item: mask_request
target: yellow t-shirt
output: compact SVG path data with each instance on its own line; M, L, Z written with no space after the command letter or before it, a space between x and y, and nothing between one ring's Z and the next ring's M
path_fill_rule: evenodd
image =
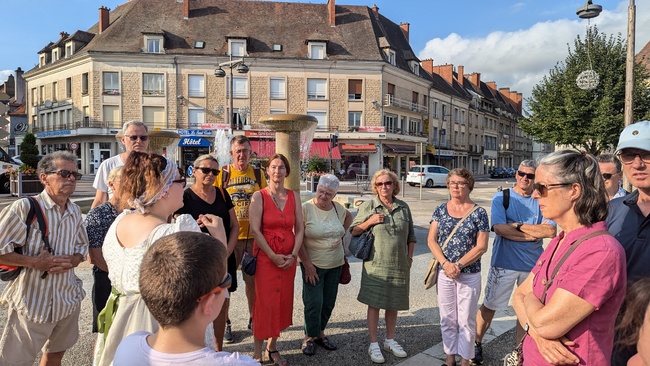
M324 211L318 208L313 202L312 199L302 204L305 229L303 243L308 255L314 266L323 269L331 269L340 266L344 264L344 251L342 243L342 238L345 233L343 224L347 210L337 202L333 202L336 207L328 211Z
M267 186L267 182L263 171L260 171L260 180L259 185L256 181L254 167L250 165L245 171L239 171L229 164L228 169L230 176L224 187L226 191L230 194L232 200L239 225L240 226L238 240L253 239L249 229L249 209L251 198L254 192L258 191ZM222 186L223 180L224 169L222 168L215 181L215 186Z

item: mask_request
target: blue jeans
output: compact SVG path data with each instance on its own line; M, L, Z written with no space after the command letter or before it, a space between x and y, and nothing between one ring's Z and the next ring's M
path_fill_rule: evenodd
M313 285L305 281L305 268L301 262L301 267L303 283L303 288L302 295L304 307L304 320L305 318L304 328L305 334L309 337L319 337L321 333L326 327L336 302L338 287L342 269L342 265L331 269L321 269L316 266L316 271L320 281Z

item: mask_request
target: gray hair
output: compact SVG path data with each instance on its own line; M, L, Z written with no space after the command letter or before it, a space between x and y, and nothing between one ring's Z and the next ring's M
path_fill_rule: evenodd
M335 192L337 192L339 187L340 183L339 179L335 176L331 174L326 174L322 176L319 179L317 187L321 187L333 190Z
M37 175L56 170L55 161L58 160L62 160L74 163L76 167L77 163L77 156L70 152L66 151L57 151L44 155L37 165Z
M120 166L113 168L109 173L107 178L107 182L114 182L121 179L121 177L124 166Z
M534 160L526 159L528 160L524 160L518 165L521 167L525 167L530 168L534 170L537 168L537 164L536 163Z
M604 182L596 159L591 155L584 152L580 152L573 150L560 150L542 157L539 162L540 167L547 167L552 171L552 175L558 179L558 183L579 184L582 190L580 197L576 200L573 209L579 221L583 225L591 225L597 222L605 220L608 212L608 198Z
M596 157L597 162L602 163L614 163L616 167L616 171L617 173L621 172L622 168L622 166L621 162L614 154L608 153L604 153L599 155Z
M129 127L132 126L143 127L148 133L148 128L146 124L144 122L136 120L132 120L132 121L125 122L123 125L122 134L125 135Z
M200 156L194 161L193 166L194 168L198 168L201 161L208 160L212 161L218 164L219 166L219 163L217 159L213 156L209 154L205 154Z

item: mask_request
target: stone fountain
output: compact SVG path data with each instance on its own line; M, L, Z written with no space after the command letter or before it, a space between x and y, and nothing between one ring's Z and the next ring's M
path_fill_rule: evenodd
M299 114L269 114L259 118L258 123L271 130L276 132L276 152L284 155L288 160L290 165L291 171L290 175L286 178L285 185L288 188L298 192L300 191L300 155L301 151L300 144L300 133L317 124L317 120L314 116Z
M180 135L177 133L172 131L154 130L148 130L149 140L149 151L154 153L161 154L163 153L163 148L168 147L176 147L180 139ZM121 143L121 138L124 136L120 130L114 137ZM174 155L168 148L167 155L171 160L175 159Z

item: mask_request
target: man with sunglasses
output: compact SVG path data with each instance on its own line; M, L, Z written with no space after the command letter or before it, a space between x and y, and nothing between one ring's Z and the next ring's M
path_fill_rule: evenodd
M43 353L41 365L60 365L65 352L75 344L79 335L78 321L82 301L85 295L81 280L74 274L74 268L84 261L88 252L89 241L84 227L80 207L69 200L81 175L77 171L77 157L70 152L57 151L44 156L37 165L37 174L45 189L35 197L37 204L34 208L42 211L45 220L50 247L47 251L37 223L32 223L29 233L25 221L31 206L26 198L18 200L0 212L0 263L22 267L19 276L8 283L0 298L0 304L8 308L7 319L0 341L0 365L32 365L41 349ZM22 248L22 254L16 253L18 247Z
M622 165L619 159L614 154L608 153L603 153L596 157L599 167L601 173L605 183L605 187L608 195L609 200L627 195L628 193L621 185L622 175L623 177L622 169Z
M625 176L636 189L628 195L610 201L607 219L608 230L621 244L626 252L627 272L628 281L634 281L642 277L650 277L650 224L650 121L641 121L625 127L621 134L616 151L617 156L621 162ZM628 348L617 345L612 352L612 365L626 365L628 359L636 353L636 347Z
M107 201L112 197L112 190L108 185L108 175L112 169L125 164L129 156L132 151L147 152L149 144L148 128L143 122L134 120L124 123L122 133L121 141L124 146L126 151L110 158L102 162L97 171L93 185L96 190L96 194L91 207L91 209Z
M531 197L534 183L536 165L533 160L523 160L520 165L515 175L516 183L513 188L497 192L493 198L491 206L491 215L492 229L496 234L492 252L491 265L485 290L485 297L476 317L476 327L475 358L471 361L478 365L483 362L482 341L494 317L496 310L506 308L515 285L519 286L528 276L536 261L543 251L543 239L554 237L556 233L555 223L544 219L539 208L538 202ZM521 326L517 325L518 340L523 336L524 332Z

